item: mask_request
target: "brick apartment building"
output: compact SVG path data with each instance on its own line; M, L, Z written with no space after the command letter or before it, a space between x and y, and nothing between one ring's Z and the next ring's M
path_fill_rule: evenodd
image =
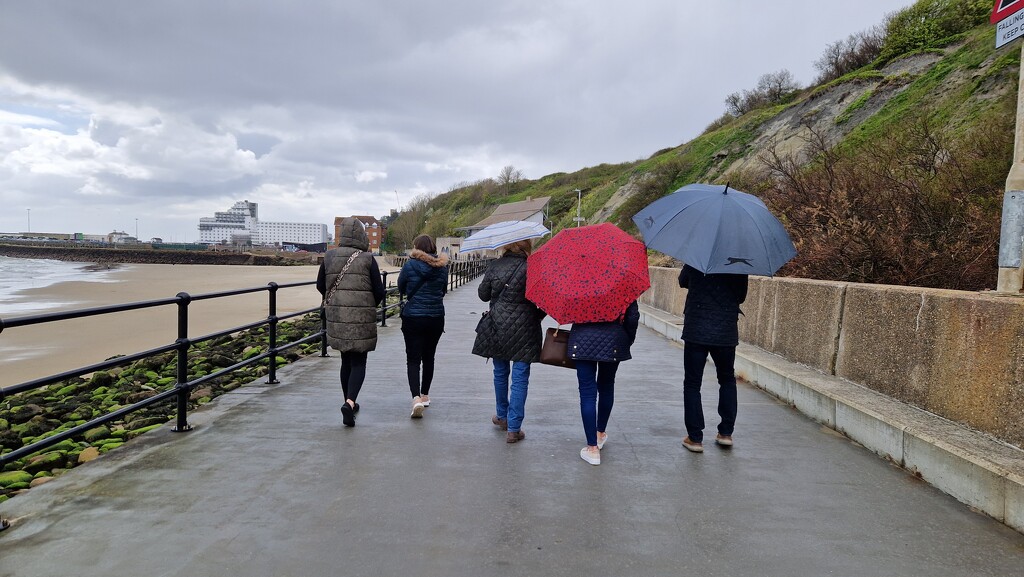
M356 219L363 223L366 229L369 245L369 252L380 254L380 247L386 234L386 230L377 218L372 216L358 215L353 215L350 217ZM340 235L340 228L341 222L345 217L336 217L334 222L335 234L335 244L336 246Z

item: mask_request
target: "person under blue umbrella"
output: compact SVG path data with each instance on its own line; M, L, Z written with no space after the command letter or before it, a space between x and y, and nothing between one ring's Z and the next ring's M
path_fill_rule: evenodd
M681 444L688 450L697 453L703 452L703 431L705 424L701 400L701 386L707 358L710 354L715 366L720 389L718 408L720 418L715 443L725 448L731 448L738 406L734 363L738 337L738 318L741 313L740 306L745 300L748 288L748 276L740 274L707 274L685 264L678 278L679 286L687 289L682 337L684 344L684 379L683 383L684 423L687 433Z

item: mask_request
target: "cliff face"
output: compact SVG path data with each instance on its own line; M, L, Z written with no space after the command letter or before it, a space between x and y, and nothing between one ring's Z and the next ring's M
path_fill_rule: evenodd
M231 253L142 249L67 247L61 246L39 246L0 244L0 256L94 263L181 264L222 265L258 265L262 266L281 265L286 266L315 264L313 255L308 255L308 259L299 260L275 255L264 255L241 253Z

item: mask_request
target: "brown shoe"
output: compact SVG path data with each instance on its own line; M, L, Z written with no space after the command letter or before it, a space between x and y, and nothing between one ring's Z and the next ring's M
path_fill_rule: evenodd
M507 419L500 419L495 414L492 418L492 423L496 426L503 430L507 430Z
M725 448L731 448L733 445L732 435L724 435L718 434L715 440L716 444Z
M692 452L698 453L702 453L704 449L702 443L694 441L688 436L682 440L683 447Z
M508 431L506 438L506 443L515 443L525 438L525 434L522 430L514 432Z

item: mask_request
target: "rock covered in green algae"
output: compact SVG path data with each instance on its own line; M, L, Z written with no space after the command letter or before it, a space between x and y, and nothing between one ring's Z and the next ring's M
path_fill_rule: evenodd
M34 475L25 471L18 470L20 471L12 471L0 473L0 487L6 488L19 483L30 483Z

